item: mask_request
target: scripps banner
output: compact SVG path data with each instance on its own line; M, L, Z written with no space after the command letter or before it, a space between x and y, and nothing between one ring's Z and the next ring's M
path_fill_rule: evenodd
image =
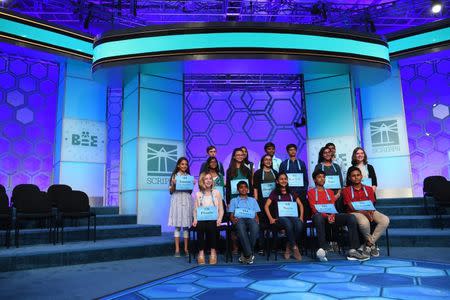
M404 117L400 116L392 116L390 117L364 120L364 144L368 157L386 157L406 155L409 154L408 150L407 137Z
M63 120L63 125L61 155L61 161L84 162L105 163L106 159L106 123L87 120L69 119L67 118Z
M138 189L145 189L160 190L162 189L167 190L169 185L170 176L176 166L176 163L179 157L184 156L184 144L180 141L145 138L139 138L139 149L138 170L139 174L138 179Z

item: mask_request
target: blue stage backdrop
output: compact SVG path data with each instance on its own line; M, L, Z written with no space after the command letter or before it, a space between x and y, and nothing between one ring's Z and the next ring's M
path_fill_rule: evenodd
M401 61L401 75L409 144L410 149L414 196L423 196L423 181L427 176L440 175L449 178L450 158L450 119L449 115L450 103L450 50L438 53Z
M13 56L0 52L0 180L0 184L5 185L9 194L13 187L22 183L34 183L44 190L52 183L53 154L55 131L58 82L58 65L53 62Z
M306 162L306 127L294 128L293 123L299 121L302 109L301 102L300 77L296 75L271 75L266 77L262 74L238 74L186 75L185 77L185 99L184 106L186 153L190 160L192 173L197 177L201 164L207 159L206 149L207 145L216 145L218 152L218 158L227 169L234 148L244 146L248 148L250 160L257 164L264 152L264 144L269 141L273 141L276 145L276 157L287 158L285 147L289 142L298 145L299 155ZM228 77L228 81L223 80Z

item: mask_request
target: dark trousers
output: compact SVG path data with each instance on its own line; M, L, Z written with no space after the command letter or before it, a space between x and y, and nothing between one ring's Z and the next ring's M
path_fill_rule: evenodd
M206 246L206 241L207 241L211 249L216 249L217 243L217 232L216 221L198 221L196 228L197 232L197 235L199 250L205 250Z
M301 222L299 218L295 217L279 217L278 221L280 225L281 225L286 229L286 233L289 244L292 246L296 245L300 240L301 239L301 235L303 231L303 222Z
M358 249L359 245L360 245L359 240L358 227L356 219L352 214L340 213L335 215L335 224L338 226L347 226L348 230L349 238L350 249ZM319 244L319 248L326 249L328 245L326 239L326 224L328 224L328 220L327 217L323 217L321 213L316 213L313 217L313 223L315 228L316 228L318 239Z

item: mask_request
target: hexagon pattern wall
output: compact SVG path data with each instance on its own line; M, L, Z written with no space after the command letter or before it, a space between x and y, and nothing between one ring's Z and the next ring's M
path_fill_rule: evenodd
M107 197L105 205L110 206L117 206L119 202L120 162L120 150L121 128L122 97L122 89L109 89L108 92L107 117L107 132L108 136L107 147L106 180L106 185Z
M258 91L252 90L223 91L203 90L194 89L186 89L184 109L186 152L191 164L191 173L197 176L201 165L206 159L206 146L215 145L218 150L218 158L224 165L225 169L228 167L232 151L236 147L244 146L248 147L250 160L259 165L259 160L264 151L264 144L269 141L273 141L277 147L277 157L287 158L285 147L289 142L298 145L299 155L306 162L306 127L294 128L293 122L300 120L301 112L300 89L292 90L276 90L270 89Z
M402 84L406 118L412 170L414 196L422 196L423 181L426 177L434 175L441 175L449 178L450 144L450 119L449 115L450 97L450 59L443 58L406 65L401 67Z
M5 185L9 194L15 185L22 183L32 183L37 185L45 191L51 183L55 126L58 83L58 65L52 62L12 56L0 52L0 184Z

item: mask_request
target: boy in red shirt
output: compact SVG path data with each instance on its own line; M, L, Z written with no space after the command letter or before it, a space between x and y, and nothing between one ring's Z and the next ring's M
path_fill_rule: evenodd
M359 210L354 207L354 202L370 201L372 204L376 202L374 192L372 187L363 185L362 183L362 174L359 168L354 166L349 168L347 175L347 185L343 190L342 194L343 194L344 203L347 212L355 216L358 224L359 229L366 240L366 244L359 247L364 253L375 257L379 257L379 250L375 244L377 241L385 231L388 226L390 221L387 216L375 210ZM377 224L372 234L370 232L370 222L374 222Z
M308 199L311 209L313 215L312 220L317 232L319 247L316 253L317 256L320 261L328 261L326 257L326 251L328 244L326 238L325 224L335 224L338 226L347 226L349 234L350 245L350 249L347 254L347 259L363 261L367 260L371 257L356 249L360 246L356 219L353 215L344 213L321 213L317 210L320 206L332 204L327 209L333 209L336 201L333 191L330 189L324 189L325 179L326 176L324 171L318 169L312 174L316 187L308 191Z

